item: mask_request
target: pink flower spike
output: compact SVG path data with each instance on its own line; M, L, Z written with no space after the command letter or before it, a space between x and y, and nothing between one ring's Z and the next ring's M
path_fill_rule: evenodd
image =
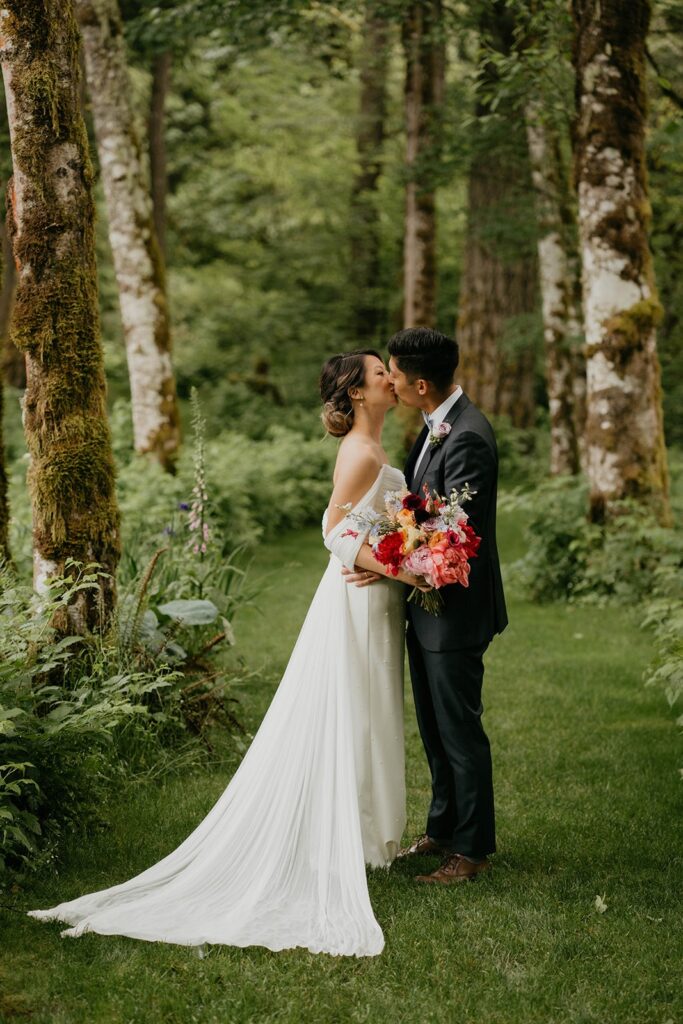
M340 536L343 538L349 536L353 538L357 538L359 534L357 533L359 532L349 529L348 529Z

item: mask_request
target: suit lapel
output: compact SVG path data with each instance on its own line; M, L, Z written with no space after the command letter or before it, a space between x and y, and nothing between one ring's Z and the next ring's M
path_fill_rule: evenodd
M427 452L420 467L419 477L415 480L415 485L413 489L415 493L420 493L424 478L431 463L437 452L444 448L448 441L450 433L442 443L431 446ZM453 426L458 418L470 403L469 397L463 392L447 414L443 422L446 422ZM422 443L424 443L425 432L423 432Z
M404 474L407 483L409 487L418 456L421 451L428 432L426 424L419 434L410 452L405 465Z

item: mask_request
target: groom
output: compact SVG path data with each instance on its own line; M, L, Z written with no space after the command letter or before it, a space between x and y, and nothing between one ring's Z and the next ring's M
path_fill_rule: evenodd
M403 404L421 409L425 424L412 449L405 468L406 483L412 492L422 493L425 486L445 497L469 484L474 496L464 507L481 542L477 557L472 560L468 588L453 583L441 590L446 606L436 617L410 601L408 605L407 647L418 723L432 777L432 799L425 833L398 855L442 854L442 865L430 874L417 876L417 881L447 884L470 880L489 867L488 855L496 850L490 745L481 723L482 707L483 656L494 634L504 631L507 619L496 540L497 447L492 426L454 381L459 355L457 342L429 328L415 328L400 331L389 340L389 370L395 393Z

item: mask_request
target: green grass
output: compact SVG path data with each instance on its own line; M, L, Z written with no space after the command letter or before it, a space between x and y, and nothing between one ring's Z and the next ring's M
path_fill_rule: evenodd
M201 961L185 948L91 935L75 940L60 940L58 924L43 925L12 911L0 912L0 1022L158 1024L249 1022L429 1022L469 1024L606 1024L663 1024L683 1021L681 898L682 875L680 751L671 715L660 693L643 688L641 674L650 654L649 638L637 628L638 614L623 610L533 606L513 598L510 627L486 655L485 720L493 747L499 840L494 870L472 886L421 889L411 877L433 861L370 873L371 898L387 942L379 958L358 961L290 952L216 947ZM206 813L227 783L225 766L188 777L129 789L110 810L111 829L88 838L74 837L59 876L44 875L3 898L18 908L42 907L127 878L171 850ZM249 664L265 666L264 681L241 693L243 719L254 729L268 703L327 558L315 529L287 538L279 551L262 551L254 570L263 572L283 563L262 598L263 617L247 610L236 626ZM409 836L422 830L428 798L428 776L407 685L406 706ZM505 520L500 531L504 558L520 552L517 524ZM596 895L604 896L608 909L601 915L595 908Z

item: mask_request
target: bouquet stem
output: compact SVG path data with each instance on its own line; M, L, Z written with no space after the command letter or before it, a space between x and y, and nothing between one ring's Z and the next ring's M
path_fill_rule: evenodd
M437 616L442 612L444 605L444 599L438 590L434 589L425 592L417 587L414 587L408 596L408 601L413 601L430 614Z

